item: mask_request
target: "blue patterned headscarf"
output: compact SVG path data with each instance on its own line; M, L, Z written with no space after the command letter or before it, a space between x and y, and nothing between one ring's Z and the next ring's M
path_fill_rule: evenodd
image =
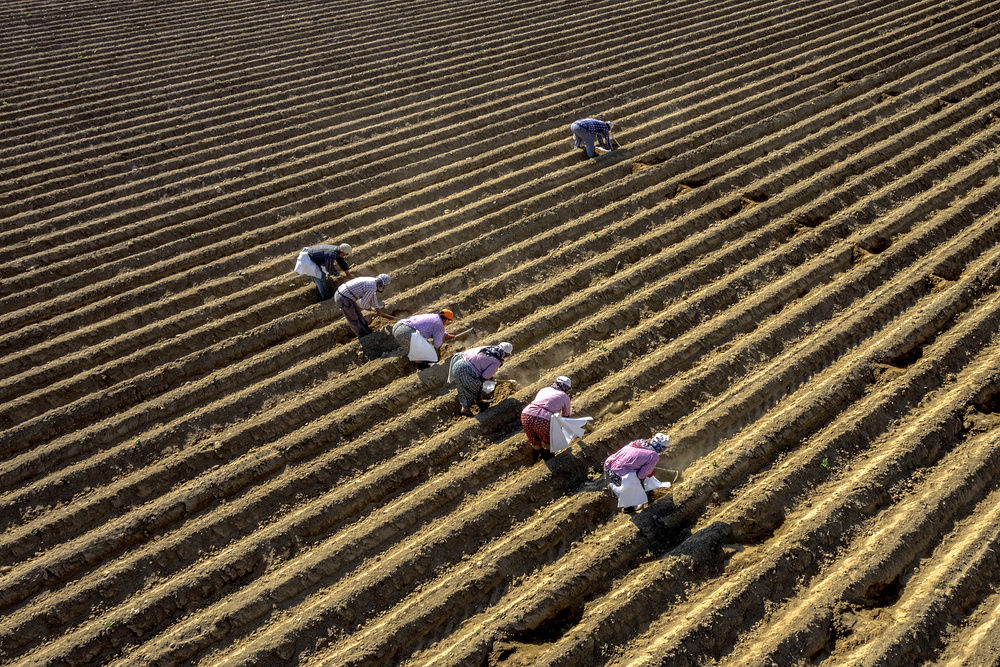
M480 349L480 353L494 358L498 359L502 364L507 355L500 345L493 345L491 346L486 346Z
M648 447L659 453L663 452L669 444L669 438L666 434L658 433L648 441Z

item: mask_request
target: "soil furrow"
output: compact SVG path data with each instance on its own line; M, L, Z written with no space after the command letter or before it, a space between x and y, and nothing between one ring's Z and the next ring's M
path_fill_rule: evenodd
M911 471L921 466L920 460L940 454L942 443L961 437L955 421L977 387L996 386L998 377L996 364L985 363L964 371L967 385L950 385L951 400L940 402L939 414L921 419L919 431L896 438L900 443L891 458L876 456L857 465L844 464L852 475L836 477L837 492L829 488L814 493L824 500L797 522L798 533L788 529L772 540L774 546L766 552L754 548L731 587L706 586L704 598L693 592L689 601L669 611L650 627L649 641L631 638L647 648L654 660L675 660L680 664L693 664L691 655L717 655L735 640L734 634L711 620L705 612L709 609L718 622L742 613L758 620L763 610L759 600L782 599L795 581L817 569L821 562L814 554L834 552L839 541L850 538L850 532L841 528L841 524L856 523L859 509L871 514L879 505L879 499L886 496L886 478L906 478L902 465ZM576 641L553 647L545 664L567 664L583 659L593 651L593 643ZM639 599L651 602L655 592L640 581L620 597L635 608ZM634 614L647 616L656 612L643 604L643 609L633 610L629 628L641 624ZM770 571L769 585L777 585L779 571L785 573L781 578L781 589L765 590L759 585ZM679 626L682 630L674 633L668 629L674 619L687 617L687 621ZM580 627L578 635L590 637L586 627ZM657 574L650 572L643 579L656 581ZM595 620L591 624L606 626Z

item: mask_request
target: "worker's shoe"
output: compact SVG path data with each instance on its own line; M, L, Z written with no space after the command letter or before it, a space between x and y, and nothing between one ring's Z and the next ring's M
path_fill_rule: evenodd
M473 413L470 407L466 406L463 406L460 411L460 414L464 416L473 416Z

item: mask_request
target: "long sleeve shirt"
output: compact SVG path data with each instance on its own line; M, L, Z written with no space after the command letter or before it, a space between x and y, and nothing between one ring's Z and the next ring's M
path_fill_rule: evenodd
M477 347L464 351L462 355L481 379L486 380L491 379L502 364L500 360L492 356L481 353L482 347Z
M580 127L596 136L598 145L608 150L612 150L610 128L606 122L590 118L575 121Z
M344 296L353 300L361 309L377 308L381 307L377 298L377 292L376 279L371 277L357 277L348 281L340 286L337 291Z
M528 414L547 417L551 414L560 414L564 417L569 417L571 413L571 403L568 394L560 390L550 386L542 389L537 393L535 399L522 411Z
M433 347L440 347L444 340L446 333L444 323L440 315L433 313L416 315L400 320L401 323L414 327L422 337L432 339Z
M644 479L653 474L656 465L659 460L659 454L653 450L636 444L644 441L634 441L607 458L604 466L621 477L634 471L639 479Z
M338 275L337 266L346 272L350 269L346 260L339 255L339 246L324 244L306 248L306 251L312 261L318 265L326 274L333 275Z

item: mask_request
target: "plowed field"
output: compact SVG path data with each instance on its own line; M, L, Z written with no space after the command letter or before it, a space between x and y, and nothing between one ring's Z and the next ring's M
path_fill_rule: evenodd
M4 0L0 12L0 655L3 665L1000 665L1000 0L674 0L603 5L579 0L323 3L300 0ZM443 355L505 339L515 345L494 403L462 418L444 362L423 369L404 359L382 317L364 340L353 339L339 310L291 267L303 245L350 242L355 275L392 274L383 301L393 317L450 307L457 313ZM681 477L636 514L622 514L598 475L604 458L630 439L670 434L659 478ZM519 410L559 373L573 377L573 415L595 417L586 436L550 460L534 462L519 423ZM573 146L568 124L584 116L614 120L618 149L591 160Z

